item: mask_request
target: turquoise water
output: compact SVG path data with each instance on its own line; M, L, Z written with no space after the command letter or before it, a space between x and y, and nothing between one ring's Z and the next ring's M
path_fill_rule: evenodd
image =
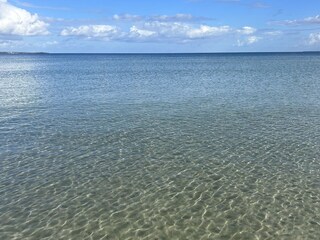
M203 54L137 55L30 55L0 56L0 239L233 239L319 239L320 232L320 54Z

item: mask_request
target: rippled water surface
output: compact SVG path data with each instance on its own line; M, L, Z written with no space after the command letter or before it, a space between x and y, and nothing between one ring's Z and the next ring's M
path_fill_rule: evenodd
M0 239L230 239L319 239L320 233L320 54L205 54L201 55L34 55L0 56Z

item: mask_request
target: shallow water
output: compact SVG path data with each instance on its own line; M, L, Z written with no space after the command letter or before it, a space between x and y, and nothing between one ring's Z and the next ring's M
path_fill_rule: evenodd
M0 56L0 239L319 239L320 230L320 54L175 54L169 55L34 55Z

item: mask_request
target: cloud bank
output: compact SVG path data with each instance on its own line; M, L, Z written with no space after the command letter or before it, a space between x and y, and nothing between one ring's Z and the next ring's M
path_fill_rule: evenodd
M110 40L119 37L121 34L120 30L117 27L109 25L81 25L83 26L75 27L70 27L66 28L61 31L61 36L76 36L88 38L101 38Z
M76 27L69 27L62 30L60 34L62 36L77 37L91 39L127 41L176 41L181 42L199 39L212 39L221 36L229 35L240 36L244 35L249 36L256 32L255 28L249 26L245 26L239 29L235 29L227 25L219 26L215 26L204 24L200 24L181 22L155 21L151 21L147 22L143 22L133 25L126 30L122 30L116 26L106 25L83 25ZM251 41L252 43L256 41Z

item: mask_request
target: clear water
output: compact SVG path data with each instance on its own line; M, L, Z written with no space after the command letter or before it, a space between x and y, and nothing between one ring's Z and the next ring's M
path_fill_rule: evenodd
M0 57L0 239L228 239L320 239L320 54L300 54L132 55L24 55Z

